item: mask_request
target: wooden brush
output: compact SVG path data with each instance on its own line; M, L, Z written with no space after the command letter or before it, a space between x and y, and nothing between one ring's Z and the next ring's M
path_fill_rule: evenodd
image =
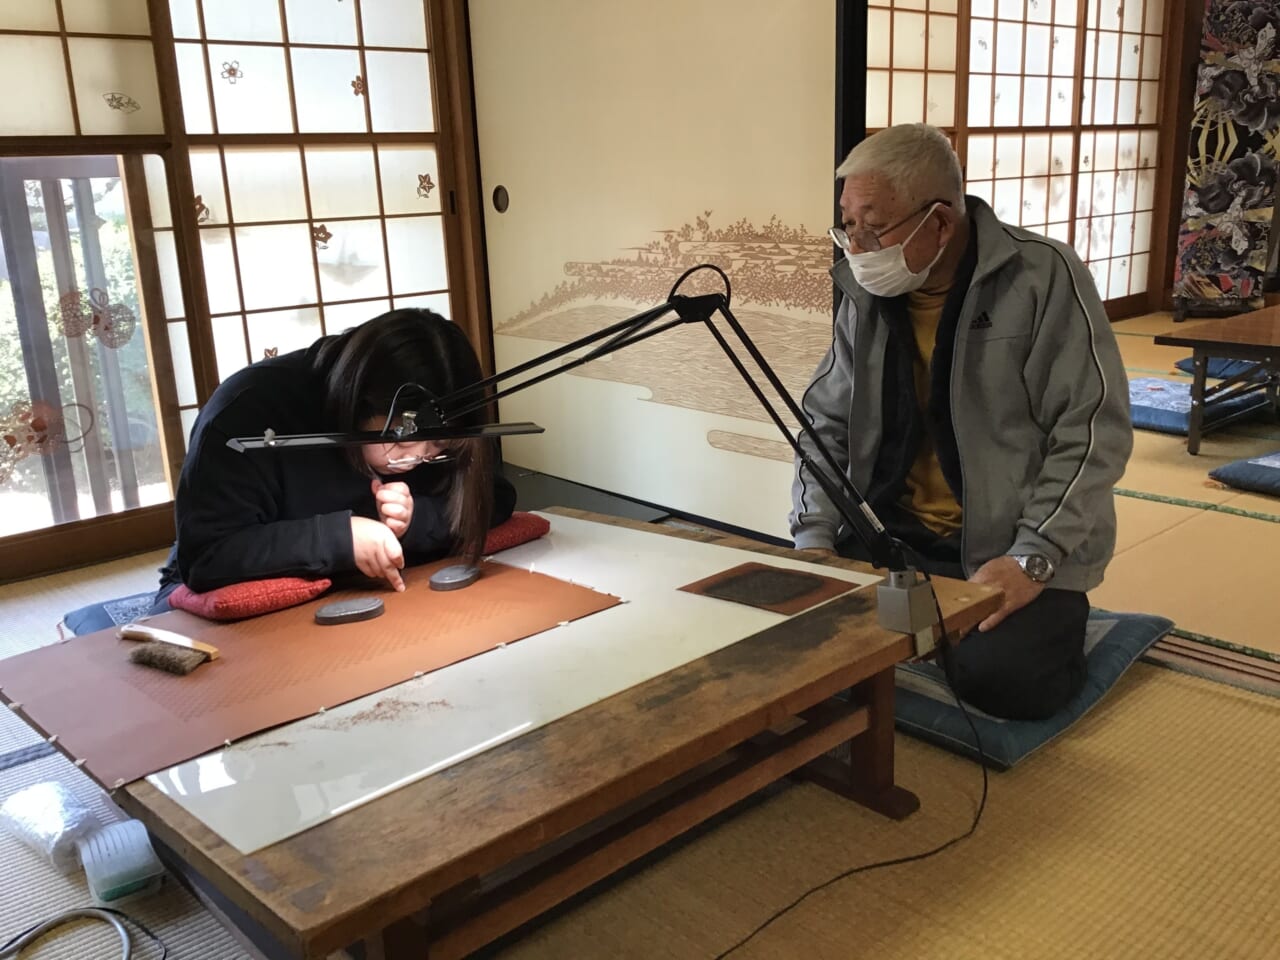
M130 652L129 661L180 676L189 674L206 661L217 659L220 653L217 648L174 632L134 623L123 626L118 634L123 639L147 641Z

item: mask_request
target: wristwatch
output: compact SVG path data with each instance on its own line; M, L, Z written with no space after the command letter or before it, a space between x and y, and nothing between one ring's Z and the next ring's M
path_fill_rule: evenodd
M1037 554L1029 554L1027 555L1016 555L1012 558L1017 562L1025 574L1036 583L1044 584L1049 582L1054 574L1054 565L1047 557Z

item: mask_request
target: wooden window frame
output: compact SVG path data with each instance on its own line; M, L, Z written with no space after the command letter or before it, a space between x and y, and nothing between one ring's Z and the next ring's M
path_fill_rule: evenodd
M1158 151L1152 207L1152 228L1145 290L1109 300L1101 289L1108 316L1115 319L1172 308L1172 278L1187 161L1186 144L1195 86L1203 3L1196 0L1146 0L1147 5L1162 1L1164 13L1158 85L1156 122L1096 124L1083 122L1085 49L1092 30L1096 45L1099 29L1089 24L1089 0L1078 0L1076 22L1073 121L1069 124L1050 126L968 126L972 7L971 0L957 0L957 43L954 126L945 128L965 166L970 135L1070 133L1078 145L1081 134L1093 131L1155 132ZM837 118L851 116L847 102L867 97L865 48L867 27L870 4L865 0L837 0ZM1077 222L1084 223L1092 218L1078 216L1079 155L1077 150L1071 182L1069 236L1073 241ZM928 3L925 10L876 5L892 14L900 9L928 17L936 13ZM858 140L846 136L838 140L846 153ZM992 24L1000 22L998 0L994 0ZM1145 49L1140 52L1138 83L1141 79ZM926 36L924 73L928 72L928 40ZM892 105L892 61L889 94ZM886 41L892 48L892 30ZM993 77L997 75L993 51ZM1048 25L1055 25L1052 13Z
M1 157L49 157L103 154L119 156L122 175L130 182L128 215L134 239L153 383L160 412L170 486L175 488L185 448L157 258L151 231L152 216L143 171L143 156L153 153L163 161L198 406L205 405L219 381L196 210L182 199L194 196L189 156L191 149L233 141L236 146L306 144L340 145L344 142L435 144L442 193L441 213L453 319L470 338L487 373L493 370L492 330L483 249L483 226L465 0L424 0L436 130L431 133L303 134L222 137L186 134L174 38L168 0L148 0L150 37L76 32L75 36L151 41L154 54L164 127L164 134L105 136L0 136ZM174 536L172 502L80 520L0 538L0 584L170 546ZM356 22L362 36L363 22L357 5ZM24 36L40 31L0 31ZM282 36L283 47L310 46L291 43ZM73 87L72 110L79 130Z

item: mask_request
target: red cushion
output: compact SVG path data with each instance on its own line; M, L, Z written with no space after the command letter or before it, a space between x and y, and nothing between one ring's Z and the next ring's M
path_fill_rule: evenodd
M550 529L549 521L538 515L522 512L515 512L508 520L488 532L483 552L488 555L523 544L545 535Z
M273 612L312 600L330 588L330 579L308 580L297 578L275 578L233 584L202 593L191 592L184 584L177 587L168 598L171 607L214 620L236 620Z

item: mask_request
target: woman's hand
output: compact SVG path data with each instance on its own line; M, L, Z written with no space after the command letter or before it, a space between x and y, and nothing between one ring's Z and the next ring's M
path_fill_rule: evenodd
M407 484L402 482L384 483L375 476L371 484L378 510L380 520L386 525L397 538L403 537L411 522L414 504L412 495Z
M373 579L385 578L396 591L403 591L405 586L399 571L404 567L404 554L400 543L387 524L367 518L354 516L350 519L355 562L361 573Z

